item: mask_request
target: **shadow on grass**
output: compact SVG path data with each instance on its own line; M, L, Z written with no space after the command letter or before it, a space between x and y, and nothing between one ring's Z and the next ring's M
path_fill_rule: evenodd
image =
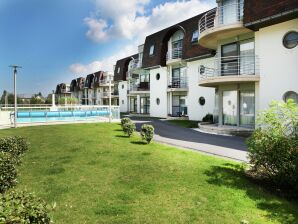
M271 193L267 192L264 188L253 183L245 176L242 165L236 165L227 163L222 166L212 166L210 170L205 171L205 175L210 178L206 181L212 185L229 187L230 188L244 190L249 198L257 202L257 208L264 210L268 213L267 217L276 221L287 224L294 223L298 223L298 213L295 209L296 206L293 206L295 202L288 202L284 199L278 197L274 197Z
M142 141L131 141L132 144L141 145L146 145L146 143Z
M129 136L123 135L116 135L116 137L123 138L129 138Z
M116 129L113 131L119 132L123 132L123 130L121 129Z

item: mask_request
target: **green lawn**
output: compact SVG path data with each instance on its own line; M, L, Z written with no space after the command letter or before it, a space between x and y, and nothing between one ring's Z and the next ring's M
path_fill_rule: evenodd
M198 121L188 120L168 120L169 123L180 126L188 128L198 128Z
M155 143L148 145L142 144L137 135L131 139L124 137L118 124L76 124L74 125L40 126L5 130L0 130L0 136L15 135L21 135L27 137L31 144L31 149L26 153L19 171L20 174L18 188L34 192L50 204L57 203L56 208L51 214L55 223L219 223L240 223L246 219L250 223L298 223L298 205L272 195L246 180L239 170L239 164L230 161Z

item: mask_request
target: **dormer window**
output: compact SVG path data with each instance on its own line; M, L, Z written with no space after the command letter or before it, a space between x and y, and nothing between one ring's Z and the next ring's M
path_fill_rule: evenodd
M118 67L117 73L120 73L120 67Z
M191 43L192 42L193 43L198 41L199 33L199 31L197 30L195 30L192 35Z
M154 54L154 45L151 45L150 48L149 54L150 56Z

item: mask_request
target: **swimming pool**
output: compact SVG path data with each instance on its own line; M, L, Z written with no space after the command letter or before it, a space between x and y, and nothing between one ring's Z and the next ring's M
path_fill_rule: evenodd
M33 123L54 122L80 121L94 121L107 120L109 117L109 107L93 107L68 108L58 108L54 111L48 110L22 110L17 112L17 123ZM112 106L111 111L111 119L120 119L120 114L119 107ZM13 117L13 113L10 115Z

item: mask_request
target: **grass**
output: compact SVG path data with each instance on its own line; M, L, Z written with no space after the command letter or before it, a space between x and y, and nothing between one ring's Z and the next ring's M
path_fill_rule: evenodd
M198 128L198 121L188 120L168 120L169 123L180 126L187 128Z
M75 124L73 125L39 126L5 130L0 130L0 136L17 135L25 136L31 142L31 149L25 154L22 164L19 168L19 181L18 188L34 192L50 204L56 203L56 207L51 214L55 223L222 223L240 223L246 220L250 223L298 223L298 204L273 195L248 181L242 174L240 164L217 158L156 143L145 146L137 135L130 139L124 136L118 124Z

